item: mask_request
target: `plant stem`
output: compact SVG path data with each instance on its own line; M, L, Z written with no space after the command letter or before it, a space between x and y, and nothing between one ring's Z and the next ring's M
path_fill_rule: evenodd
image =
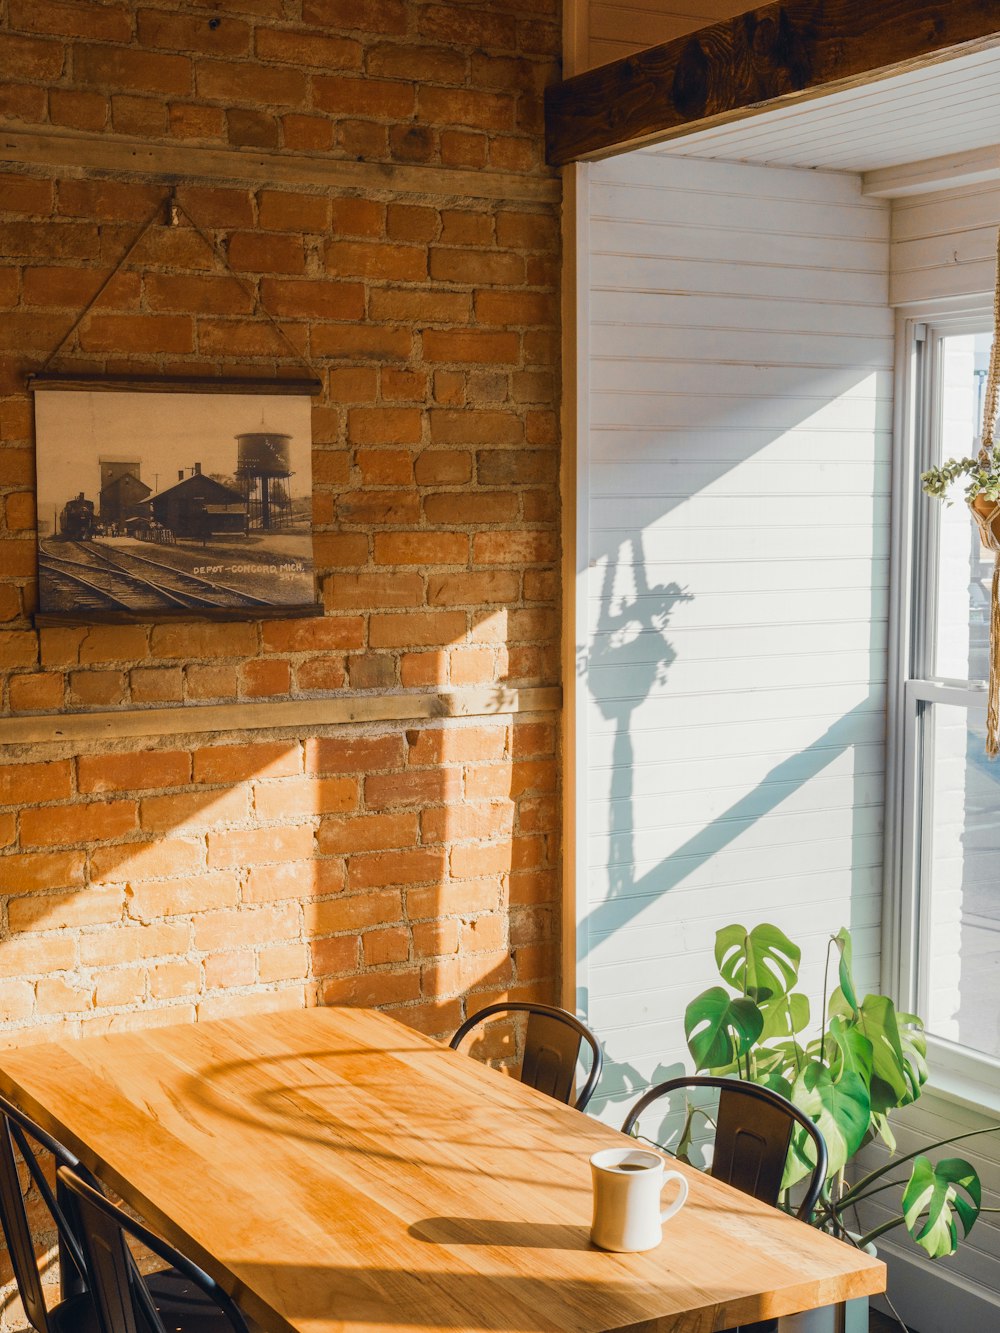
M925 1154L926 1148L920 1148L900 1157L895 1157L884 1165L870 1172L849 1189L838 1201L838 1206L842 1206L851 1201L872 1183L903 1163ZM965 1139L1000 1130L1000 1125L967 1132L939 1141L932 1145L936 1149Z

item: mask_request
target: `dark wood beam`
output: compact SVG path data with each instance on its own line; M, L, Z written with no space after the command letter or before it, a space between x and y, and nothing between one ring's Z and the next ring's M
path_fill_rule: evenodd
M550 86L546 94L547 159L553 165L608 156L625 148L662 140L769 108L875 80L1000 41L1000 0L780 0Z

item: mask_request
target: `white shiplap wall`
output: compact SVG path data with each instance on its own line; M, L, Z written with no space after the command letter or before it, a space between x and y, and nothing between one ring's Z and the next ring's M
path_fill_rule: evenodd
M590 425L580 435L589 519L579 537L589 611L577 630L581 832L578 886L580 1001L606 1046L609 1071L591 1109L617 1123L638 1090L685 1059L682 1014L687 1001L715 979L712 951L716 929L732 921L773 920L804 945L806 982L818 996L826 936L844 923L853 929L863 983L877 980L882 862L884 715L893 326L887 299L889 207L863 198L857 176L667 157L638 152L589 167L588 254Z
M893 306L960 297L981 297L989 308L994 285L997 244L997 228L1000 223L1000 183L995 182L895 199L892 208L892 239L890 296Z

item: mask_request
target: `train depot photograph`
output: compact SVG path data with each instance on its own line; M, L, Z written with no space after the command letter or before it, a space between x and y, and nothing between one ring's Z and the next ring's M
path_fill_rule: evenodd
M35 400L40 614L84 621L138 616L267 614L315 606L311 518L311 400L304 394L164 392L160 391L36 389Z

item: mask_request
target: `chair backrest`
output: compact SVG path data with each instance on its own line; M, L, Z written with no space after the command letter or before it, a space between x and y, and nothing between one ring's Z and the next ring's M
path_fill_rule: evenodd
M815 1149L815 1163L806 1192L797 1210L798 1217L806 1221L811 1217L827 1175L827 1150L822 1134L809 1116L780 1094L750 1082L707 1076L682 1076L659 1084L648 1090L630 1111L622 1127L624 1133L631 1134L642 1114L649 1105L674 1091L698 1087L718 1089L720 1094L711 1175L746 1193L771 1204L777 1202L786 1159L794 1129L798 1126L810 1137Z
M470 1017L457 1030L450 1044L455 1050L472 1029L495 1015L519 1012L528 1013L520 1080L566 1104L571 1103L577 1064L583 1044L589 1046L592 1057L589 1073L573 1104L579 1110L584 1110L594 1092L601 1074L603 1057L599 1042L587 1025L570 1012L559 1007L526 1002L506 1002L488 1006Z
M81 1245L58 1192L54 1192L32 1148L32 1142L51 1152L58 1164L72 1168L80 1166L75 1157L12 1103L0 1096L0 1218L21 1300L31 1324L41 1333L50 1333L51 1321L48 1316L15 1153L20 1156L36 1189L58 1232L63 1283L62 1297L67 1296L67 1273L77 1291L85 1284L85 1265Z
M171 1267L189 1279L212 1300L235 1333L250 1333L246 1321L227 1293L204 1271L109 1200L72 1170L60 1166L57 1179L74 1196L94 1302L103 1333L163 1333L170 1333L138 1280L125 1237L132 1236ZM183 1320L171 1319L171 1325L184 1333Z

